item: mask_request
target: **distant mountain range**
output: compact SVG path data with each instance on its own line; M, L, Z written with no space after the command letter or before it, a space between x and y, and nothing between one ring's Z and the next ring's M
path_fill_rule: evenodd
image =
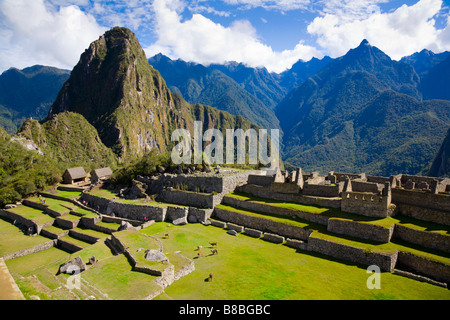
M31 117L41 119L46 116L51 105L55 99L64 82L69 78L70 71L52 67L36 65L22 70L11 68L0 75L0 125L4 127L9 133L14 133L23 122L27 118Z
M346 55L331 62L288 94L284 100L277 106L276 113L284 132L284 159L293 164L302 166L306 170L317 170L323 172L330 170L349 172L367 172L378 175L387 175L401 173L414 174L424 172L435 156L450 124L450 101L440 101L434 100L422 102L421 79L409 63L393 61L381 51L364 40L358 47L349 51Z
M153 148L164 150L169 144L169 132L175 127L190 127L193 120L201 114L207 128L219 124L222 128L244 124L247 128L254 124L267 128L281 128L283 135L283 159L292 165L300 166L306 171L331 171L366 172L383 176L398 173L425 174L449 174L441 171L429 171L435 157L444 157L439 151L450 125L450 52L438 54L425 50L396 61L365 41L338 59L327 57L298 62L281 74L270 73L264 68L253 68L234 62L206 66L181 60L173 60L161 54L146 58L136 39L125 29L119 28L90 45L72 72L48 67L37 66L21 70L11 69L0 75L0 124L11 134L27 116L42 120L53 102L46 121L48 130L50 122L66 112L81 114L97 132L101 143L121 159L139 155ZM41 80L36 84L32 82L39 74ZM22 129L29 136L37 134ZM25 93L21 95L13 94L14 90ZM124 36L129 47L123 47ZM46 84L49 90L38 87ZM47 78L40 74L54 74ZM239 120L232 115L245 117Z

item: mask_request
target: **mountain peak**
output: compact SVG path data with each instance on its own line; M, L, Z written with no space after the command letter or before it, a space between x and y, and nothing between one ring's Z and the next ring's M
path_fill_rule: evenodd
M364 46L370 46L370 44L367 39L363 39L361 43L360 42L360 46L366 45Z

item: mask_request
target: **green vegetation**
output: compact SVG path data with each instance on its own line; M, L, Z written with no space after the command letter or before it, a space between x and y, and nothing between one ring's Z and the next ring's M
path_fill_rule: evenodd
M44 237L39 235L34 237L25 236L20 229L9 222L2 219L0 219L0 256L3 256L7 254L22 250L50 241L50 239Z
M242 214L272 220L277 222L300 227L312 231L311 237L319 238L360 248L370 251L379 252L384 252L401 251L408 252L450 265L450 255L439 251L423 248L418 248L414 245L401 242L394 240L388 243L380 243L373 241L336 234L327 231L327 227L322 225L301 219L274 214L270 214L266 213L237 208L221 204L216 207ZM391 227L395 224L399 224L417 230L438 233L448 235L450 231L449 227L401 216L390 217L379 219L344 213L339 210L333 210L334 216L344 219L360 223L367 223L379 225L385 227ZM232 196L240 198L241 200L258 202L305 212L317 212L317 208L313 206L308 206L302 205L298 206L292 203L280 203L277 201L267 200L263 202L255 196L256 200L247 196L233 194ZM327 211L327 216L334 217L328 213Z
M54 184L60 181L62 172L57 170L62 167L54 160L26 149L20 143L11 141L9 136L4 133L3 129L0 128L0 207L8 203L14 203L21 200L25 196L36 192L45 186Z
M283 158L290 163L301 167L305 172L316 171L327 174L330 170L355 173L368 172L373 175L389 176L393 174L425 174L438 151L450 123L450 102L434 100L422 102L418 77L411 66L391 60L388 56L366 42L342 57L331 62L320 71L289 93L276 109L284 134ZM302 113L302 117L295 116Z
M381 290L373 291L366 288L367 274L365 268L306 252L300 252L282 245L278 245L243 235L236 237L228 235L225 230L214 227L205 227L199 224L190 224L183 226L169 226L165 223L157 223L141 231L154 236L162 240L165 250L180 250L181 254L194 261L196 270L171 285L156 299L192 299L196 300L207 299L285 299L381 299L388 297L388 299L449 299L448 290L383 272L381 276ZM209 255L209 241L218 241L218 255ZM205 256L197 258L197 245L203 245ZM209 273L213 273L214 279L211 283L205 281ZM171 234L169 238L163 237L167 233Z

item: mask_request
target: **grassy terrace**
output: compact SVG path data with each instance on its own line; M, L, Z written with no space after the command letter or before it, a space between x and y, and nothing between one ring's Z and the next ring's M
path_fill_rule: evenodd
M279 299L289 300L296 299L450 299L449 290L384 272L381 275L381 290L369 290L366 285L367 275L366 268L309 252L299 251L295 249L246 236L242 234L236 237L228 235L224 229L198 224L190 224L182 226L170 226L166 223L158 222L140 232L155 236L163 242L165 253L180 250L182 255L194 261L195 271L172 284L156 299L162 300L179 299L192 299L196 300L209 299L248 299L252 300ZM217 241L219 254L211 256L209 242ZM204 256L197 258L197 245L202 245ZM211 282L205 281L211 272L215 279ZM171 234L169 238L163 237L167 233Z
M75 205L68 201L65 201L49 198L42 197L45 199L45 203L42 202L39 198L40 197L29 197L31 198L27 198L27 200L41 204L45 204L48 208L53 210L61 214L66 214L70 212L70 210L76 207Z
M52 221L55 219L53 217L45 213L41 210L36 209L23 205L21 205L14 208L8 209L6 210L12 212L21 216L24 218L34 221L37 225L41 225Z
M69 235L59 238L59 239L67 242L78 246L82 248L85 248L90 245L90 244L81 240L75 238Z
M235 212L245 215L261 218L269 219L276 222L283 223L306 229L313 231L311 237L319 238L355 247L374 252L384 252L401 251L408 252L450 265L450 254L445 253L427 248L423 248L412 244L401 242L391 242L381 244L377 242L363 239L355 238L343 235L331 233L332 232L327 231L326 226L317 224L297 218L297 219L281 216L236 208L224 205L218 205L217 208L219 208Z
M381 275L381 290L371 290L366 287L367 275L366 268L308 252L299 251L288 247L241 235L237 237L229 235L223 229L199 224L176 226L163 222L159 222L137 232L125 232L117 233L121 239L136 250L142 247L146 249L157 243L142 235L150 235L159 239L170 262L177 267L177 255L172 253L178 251L195 263L195 271L177 281L165 289L165 292L158 296L156 300L177 299L210 300L219 299L225 300L234 299L262 299L399 299L444 300L450 299L450 292L446 289L384 272ZM86 262L93 255L99 261L80 274L82 278L112 299L142 299L158 289L152 281L157 277L139 272L133 271L129 261L123 254L115 256L102 240L75 253L71 254L57 248L52 248L23 257L7 261L8 268L26 297L37 295L41 300L50 299L74 299L73 294L64 289L65 280L69 276L57 273L61 264L79 256ZM5 232L17 242L22 238L28 240L37 238L15 235L7 229L18 229L9 223L0 221L0 244L4 244ZM209 242L218 242L219 255L211 255ZM202 245L204 256L197 258L197 245ZM211 272L215 279L211 282L204 281ZM169 232L170 238L164 237ZM79 294L80 298L87 298ZM21 277L36 276L31 278Z
M103 239L103 240L110 236L110 234L103 233L95 230L79 227L78 227L71 229L71 230L88 235L101 239Z
M67 231L67 230L60 228L56 226L52 225L53 226L49 226L42 229L45 230L46 230L50 232L55 234L60 235Z
M39 235L32 237L24 235L22 231L17 227L10 222L0 218L0 256L29 248L50 241L50 239Z
M432 222L428 222L398 215L393 217L382 218L368 217L360 215L343 212L339 209L321 207L310 205L306 205L275 200L262 198L243 193L234 192L226 195L240 200L258 203L283 208L300 211L336 218L343 219L360 223L367 223L382 226L388 228L396 224L400 224L410 228L422 231L434 232L446 235L450 235L450 227L448 226L437 224Z
M44 189L45 194L46 193L50 193L68 199L77 198L81 196L81 192L79 191L67 191L56 189L53 187Z
M161 207L165 208L166 207L173 206L182 207L182 205L177 205L173 204L154 201L149 200L145 199L133 199L135 200L124 199L117 196L115 195L117 194L112 191L107 189L95 188L89 192L89 193L96 196L116 201L116 202L133 205L144 205L157 207Z
M84 209L80 207L77 207L72 210L72 211L78 214L80 214L84 217L90 218L94 218L98 216L96 213L89 210Z
M69 221L75 221L80 220L80 217L76 215L71 214L68 214L64 215L58 218L61 219Z

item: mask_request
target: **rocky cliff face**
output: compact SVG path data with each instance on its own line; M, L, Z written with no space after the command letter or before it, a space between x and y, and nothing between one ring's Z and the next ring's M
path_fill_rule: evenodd
M444 140L443 141L438 153L432 163L430 170L429 170L427 175L437 177L444 176L448 177L450 174L450 129L449 129Z
M48 119L64 111L69 111L81 114L97 129L101 141L115 153L120 160L141 156L146 152L156 148L162 152L166 151L173 130L179 128L191 129L195 120L195 108L180 98L172 95L160 73L149 65L144 52L134 34L128 29L116 27L107 32L91 44L89 48L82 54L79 62L74 68L70 77L61 90L48 115ZM233 117L225 112L214 112L211 117L229 118L228 127L233 129L238 123L238 117ZM251 126L250 122L244 121L247 127ZM212 124L218 121L208 121Z

